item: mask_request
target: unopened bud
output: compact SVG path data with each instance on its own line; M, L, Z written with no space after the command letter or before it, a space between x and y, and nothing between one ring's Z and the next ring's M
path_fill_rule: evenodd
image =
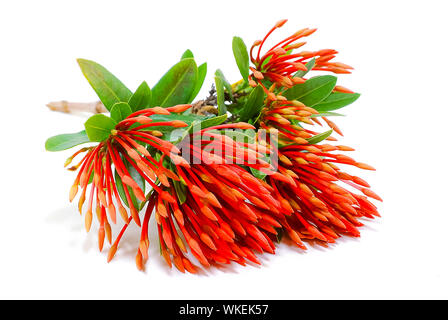
M283 26L288 20L286 19L284 19L279 21L275 24L275 28L279 28Z
M70 190L69 199L71 203L72 201L76 195L78 191L78 183L76 180L75 184L73 184Z
M85 218L85 228L88 233L91 227L92 221L92 211L90 207L86 213Z

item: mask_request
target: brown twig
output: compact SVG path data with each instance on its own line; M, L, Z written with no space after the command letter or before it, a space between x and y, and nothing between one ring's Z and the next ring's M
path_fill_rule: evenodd
M46 105L50 110L59 112L70 113L86 112L96 114L109 112L100 101L87 103L71 102L64 100L61 101L51 102ZM209 94L209 95L206 99L197 101L192 104L192 113L201 115L212 114L217 114L217 101L216 90L213 84Z
M55 111L67 113L80 112L85 112L97 114L98 113L104 113L108 111L100 101L87 103L69 102L65 100L60 101L51 102L46 105L50 110Z

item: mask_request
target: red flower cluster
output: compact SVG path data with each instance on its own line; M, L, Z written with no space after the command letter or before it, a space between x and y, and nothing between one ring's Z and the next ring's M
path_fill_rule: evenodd
M245 265L245 259L259 264L253 250L273 252L274 246L272 241L263 229L274 230L274 226L280 226L270 215L261 213L261 209L281 210L281 204L269 195L272 190L265 182L254 177L235 163L269 170L270 165L261 159L262 155L257 150L257 146L250 144L241 144L226 136L213 131L231 128L246 129L254 127L243 123L236 123L211 127L192 134L192 142L182 146L184 152L189 150L191 165L176 168L177 173L185 188L185 200L172 202L166 200L161 197L152 196L146 212L137 259L137 265L141 270L148 257L148 224L151 211L154 206L162 254L169 265L173 263L181 271L195 272L196 268L186 255L188 246L195 258L204 266L216 263L228 263L235 261ZM179 199L176 188L172 186L164 189ZM212 136L213 140L203 138ZM263 220L260 227L259 220Z
M285 90L306 80L302 77L309 69L349 74L351 66L332 61L337 52L331 49L292 53L306 43L298 40L314 33L316 29L302 29L273 46L262 55L262 48L273 31L283 26L286 20L282 20L275 25L262 40L255 42L250 51L253 66L248 83L254 87L260 84L267 95L261 113L251 120L260 126L253 142L239 141L222 132L228 129L256 129L252 125L242 122L221 124L193 131L187 128L178 144L162 139L162 133L157 128L173 129L187 127L187 123L178 120L158 121L156 115L168 115L186 111L192 105L179 105L167 108L155 107L134 112L116 125L107 139L94 147L84 148L75 153L69 161L82 152L86 152L80 163L71 168L80 170L69 193L72 202L80 187L79 212L88 196L85 223L87 231L91 228L94 205L99 225L98 238L101 251L106 236L111 246L108 256L108 262L114 257L122 237L132 220L141 228L140 240L136 256L137 267L142 270L148 258L149 242L149 222L153 212L156 218L161 253L170 267L174 264L181 272L198 272L192 257L204 267L233 261L243 265L249 262L260 264L255 253L275 253L275 242L280 233L286 233L301 249L307 249L303 241L317 241L321 243L333 243L340 235L359 236L360 218L373 218L379 215L376 207L368 198L383 201L371 189L367 182L342 170L342 166L348 165L367 170L374 170L371 166L358 162L338 151L353 151L351 147L320 144L322 140L335 141L331 131L321 135L304 125L321 124L319 117L334 131L342 135L339 128L316 110L299 101L285 98ZM116 207L126 222L113 243L109 219L116 224ZM337 85L332 91L348 93L353 92ZM268 155L276 155L280 163L269 163ZM146 195L142 181L153 189ZM275 134L262 138L261 131ZM256 172L267 175L264 179L257 178ZM146 205L142 221L139 212ZM254 50L258 45L258 52L254 55ZM129 217L125 205L129 207Z
M156 183L156 179L169 187L168 179L180 180L172 171L167 169L162 165L164 157L170 158L176 166L188 166L187 161L178 155L180 151L172 144L158 137L161 133L157 131L150 131L151 127L162 126L184 127L188 125L180 120L157 122L152 121L150 116L156 114L168 114L185 110L189 105L181 105L170 108L153 108L134 113L119 123L113 131L109 139L92 148L84 148L79 151L88 151L77 166L71 169L81 168L70 191L70 202L74 199L80 186L82 191L79 201L79 210L82 214L82 208L85 201L87 191L90 187L87 210L85 216L85 222L86 230L89 231L92 221L92 210L95 199L97 217L100 223L99 236L99 248L102 249L105 235L111 241L110 225L106 213L106 208L112 222L116 223L116 205L125 222L129 221L127 212L120 198L116 180L113 173L112 166L114 166L123 189L132 218L138 226L142 225L128 188L130 188L139 200L145 201L145 195L142 189L130 174L130 167L137 171L154 189L165 201L174 202L175 198L166 191L162 190ZM161 152L162 156L157 162L141 143L146 144Z
M303 29L275 45L264 55L260 57L261 48L269 35L277 28L281 27L287 20L282 20L270 31L262 41L256 41L251 50L252 63L257 67L252 69L253 76L264 89L268 96L260 118L260 127L268 131L278 131L278 157L281 163L277 169L282 175L291 177L288 181L279 181L276 176L268 176L266 181L274 188L278 198L290 205L290 210L278 219L282 226L297 245L304 249L303 240L316 240L331 243L342 234L360 236L357 228L363 224L357 220L362 217L372 218L379 215L376 208L366 197L382 201L380 197L370 190L369 184L357 176L353 176L341 170L338 165L349 165L368 170L374 170L371 166L358 162L347 156L340 154L333 154L334 151L353 151L350 147L325 144L308 144L311 139L320 133L305 128L303 124L313 125L315 123L321 125L319 112L299 101L288 101L284 96L273 94L276 87L290 87L295 84L305 82L303 78L297 75L297 71L308 71L304 64L311 58L316 58L312 70L330 71L336 73L349 73L350 67L344 64L331 62L337 52L333 50L322 50L314 52L302 52L292 55L292 50L305 44L304 42L293 43L297 40L313 33L316 29ZM329 119L322 117L329 127L341 135L341 130ZM266 79L274 83L269 90L263 86L262 79ZM354 92L338 85L333 91L348 93ZM258 54L254 59L252 52L255 46L259 46ZM325 140L335 141L335 137L329 136ZM253 85L258 85L251 79ZM342 186L349 185L348 189ZM355 192L360 190L361 194Z
M358 162L347 156L340 154L333 154L332 151L350 151L354 149L344 146L334 146L327 144L320 145L292 145L279 148L279 158L281 162L279 166L279 172L290 176L294 182L288 184L269 176L267 181L291 206L293 210L293 215L286 215L279 221L299 247L304 248L302 239L314 239L331 243L342 234L358 237L360 232L356 229L363 224L357 220L361 217L372 218L379 215L375 206L366 197L382 201L380 197L370 190L369 184L361 178L349 174L341 170L339 165L349 165L368 170L374 170L371 166ZM345 184L363 194L358 194L343 187L341 183Z
M171 143L159 138L159 132L149 130L157 126L186 127L186 123L177 120L158 122L152 120L151 115L182 111L189 107L183 105L170 108L151 108L134 113L119 123L113 131L110 138L93 148L84 148L79 151L88 151L77 166L80 170L70 191L70 201L74 198L80 185L82 192L79 202L79 208L81 212L89 185L89 177L93 177L89 194L88 205L85 217L87 232L92 224L92 209L95 201L99 228L99 247L102 251L105 235L111 244L112 237L109 219L116 223L116 205L121 214L125 224L111 247L108 257L109 261L114 257L121 239L130 222L134 221L141 229L141 238L136 258L137 268L142 269L148 257L148 226L151 215L154 210L159 232L161 252L169 264L173 263L181 271L195 272L196 268L185 254L188 246L193 256L204 266L235 261L244 265L246 260L259 263L253 251L274 253L273 239L277 233L275 229L281 226L274 216L289 207L272 195L273 188L244 170L240 165L251 167L276 176L281 180L280 174L271 171L271 165L262 159L270 150L258 144L237 142L219 131L225 129L253 129L254 127L245 123L224 124L207 128L191 134L191 141L181 147L190 157L189 161L180 156L180 150ZM147 198L130 173L131 166L154 189ZM128 187L140 201L148 203L142 223ZM121 181L131 214L129 218L120 197L116 179ZM173 182L179 182L185 189L185 199L182 203ZM143 143L162 153L159 161L152 157ZM174 167L168 170L163 158L169 158ZM118 175L113 177L113 165Z
M186 246L181 239L175 227L175 223L190 249L193 256L205 267L218 263L229 263L233 261L245 265L246 260L259 263L253 250L260 252L264 251L273 253L275 248L269 233L276 233L274 227L281 227L269 211L282 211L281 205L271 194L272 189L237 165L211 164L213 165L195 164L188 170L182 170L181 177L186 183L188 189L185 202L179 205L168 203L159 199L156 212L162 253L167 262L171 265L170 255L178 269L194 272L195 268L186 256Z
M286 19L278 22L266 35L263 39L255 41L250 50L250 58L255 67L251 67L252 74L249 77L249 84L254 87L260 84L268 95L270 95L266 87L261 80L265 79L279 87L284 87L289 88L298 83L302 83L306 80L300 75L299 71L308 71L306 64L315 57L315 61L312 70L316 70L332 72L337 74L346 73L350 73L351 67L343 63L337 62L332 62L338 52L332 49L324 49L316 51L303 51L293 54L293 50L303 47L307 42L297 42L302 38L306 37L314 33L318 29L310 29L306 28L298 31L274 45L261 56L261 51L266 41L273 31L283 26L287 21ZM337 92L340 90L345 92L346 89L342 87L336 87ZM252 51L258 46L257 55Z
M299 247L306 249L302 241L312 239L332 243L341 233L359 237L358 227L362 225L356 218L378 216L376 208L366 197L382 200L369 189L369 185L360 178L341 171L337 164L349 164L364 169L373 169L346 156L330 152L353 150L345 146L317 145L307 145L306 138L313 137L313 132L288 122L293 119L312 124L309 116L317 112L298 101L272 101L274 107L264 110L261 126L266 129L279 128L280 140L293 141L297 144L282 146L277 150L280 163L275 173L271 164L264 161L263 157L272 151L271 140L265 146L255 143L243 143L221 134L220 129L249 129L253 126L243 123L224 124L200 130L189 135L191 140L181 146L183 152L187 151L188 159L181 156L179 147L159 138L160 133L150 129L157 126L186 127L186 123L177 120L157 122L150 119L153 114L165 114L185 110L190 105L183 105L165 109L153 108L136 112L119 123L113 131L110 138L93 148L80 149L88 152L76 167L81 167L70 193L70 201L74 198L80 185L82 190L78 206L81 211L91 179L91 185L85 218L87 231L92 224L92 208L95 200L99 229L99 247L102 251L105 235L111 244L112 237L109 219L116 223L115 206L119 208L125 224L109 250L108 262L114 257L121 239L130 222L134 221L141 229L140 243L136 257L136 265L142 270L148 258L148 227L150 218L154 210L159 234L161 252L169 266L173 263L181 271L196 272L197 268L188 255L188 248L199 263L206 267L214 264L235 262L245 265L247 261L259 263L255 253L267 252L274 253L275 249L274 241L280 229L284 230ZM147 197L129 172L131 167L154 189ZM137 209L134 205L129 189L147 205L142 223ZM116 178L121 181L131 214L129 218L120 198ZM256 178L240 166L251 167L268 174L265 181ZM162 155L157 161L143 144L155 149ZM362 192L362 195L349 191L337 183L342 182ZM170 160L171 170L164 162L165 158ZM184 191L175 188L174 183L181 185ZM112 174L112 165L119 176ZM182 191L185 198L181 201L180 195Z
M317 120L309 116L319 113L297 101L275 100L262 111L261 127L267 130L279 130L279 143L278 156L280 163L278 170L282 175L290 177L293 182L280 181L274 176L268 176L267 181L285 201L291 206L293 214L282 217L279 221L290 236L301 248L305 248L301 240L306 239L315 239L326 242L332 242L342 234L347 234L353 236L359 236L358 227L363 225L356 219L360 217L372 218L379 215L375 206L366 197L382 201L370 188L369 184L360 178L346 173L340 169L339 165L349 165L368 170L375 170L371 166L358 162L347 156L340 154L333 154L334 151L354 151L348 146L335 146L328 144L318 144L310 145L307 140L318 134L301 126L298 122L310 124ZM328 119L324 118L329 126L342 135L338 127ZM347 185L355 191L361 191L361 195L343 188L342 184ZM330 135L327 140L336 141ZM292 120L298 121L295 125Z

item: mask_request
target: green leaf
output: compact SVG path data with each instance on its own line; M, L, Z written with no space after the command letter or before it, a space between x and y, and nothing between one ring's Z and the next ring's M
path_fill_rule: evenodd
M332 134L333 130L331 129L327 131L316 135L310 138L306 139L309 143L310 144L316 144L324 140L330 136Z
M227 108L224 102L225 102L224 87L224 82L221 77L217 76L215 76L215 82L217 97L218 111L218 115L221 115L226 114L227 110Z
M247 48L243 40L239 37L234 37L232 43L232 48L235 59L240 72L245 82L249 81L248 80L249 72L249 56L247 50Z
M127 167L129 173L132 179L136 182L143 192L144 194L145 190L145 185L146 183L144 179L136 169L126 161L125 163Z
M223 115L212 117L201 121L201 129L209 128L210 127L219 125L223 123L227 120L227 114L223 114Z
M129 207L129 205L124 191L124 187L121 178L115 168L114 175L115 183L117 187L117 189L121 199L126 206ZM129 192L129 187L128 190Z
M203 120L196 120L191 123L189 127L187 127L185 131L176 141L176 143L183 140L187 135L193 133L195 129L201 130L210 127L219 125L226 121L227 117L227 114L225 114L220 116L216 116Z
M117 124L117 122L111 118L108 117L102 114L97 114L90 117L85 123L85 127L87 135L92 142L100 142L108 138L110 134L112 129L114 129Z
M121 199L126 206L129 207L129 204L124 190L124 186L122 182L121 178L116 170L115 170L114 174L116 186ZM138 204L138 200L130 187L126 186L129 193L129 195L133 204L135 208L139 208L137 206Z
M208 118L209 117L195 114L178 114L172 113L174 114L166 115L152 115L151 117L154 121L155 122L160 122L178 120L185 122L187 125L191 125L194 121L201 121ZM149 127L148 130L156 130L166 133L164 132L175 130L183 129L187 129L188 127L181 128L177 128L170 126L152 126L154 127Z
M276 232L277 230L276 239L277 243L281 243L281 241L284 235L284 229L282 228L275 228Z
M259 179L263 180L266 176L266 174L258 170L251 167L250 166L250 170L253 176Z
M102 66L92 61L83 59L77 59L78 63L84 75L106 108L110 110L115 103L120 102L127 102L133 93L118 79L105 68Z
M176 191L176 194L179 200L179 204L182 205L186 200L186 192L187 188L186 187L181 181L177 181L173 180L173 184Z
M207 116L200 115L194 114L179 114L173 113L171 114L166 115L160 114L155 114L150 116L150 118L154 120L154 122L170 121L176 120L180 120L186 122L187 124L191 124L194 120L202 120L207 118ZM149 130L153 130L152 128Z
M111 118L117 122L117 123L121 121L131 114L132 112L131 108L128 103L123 102L119 102L119 103L114 104L111 110L110 114Z
M264 92L261 86L258 85L257 87L253 89L248 98L244 106L240 112L240 121L246 122L247 121L255 116L259 114L262 108L264 100Z
M181 60L188 58L194 58L194 56L191 50L189 49L187 49L183 54L181 58Z
M152 89L152 98L151 105L154 106L168 107L180 104L188 103L197 83L198 75L198 69L193 58L185 58L172 67L159 81Z
M302 78L304 76L310 71L311 71L315 64L315 58L312 58L312 59L304 65L307 67L307 71L300 70L295 73L294 76L294 77L298 77Z
M122 159L132 179L134 179L144 193L145 191L145 181L143 177L139 174L137 170L124 159ZM129 205L124 189L124 185L117 171L115 169L114 175L117 188L120 197L126 206L129 207ZM136 196L132 189L128 186L126 186L133 204L135 208L139 208L140 204L140 200Z
M84 143L90 142L85 130L76 133L68 134L62 134L51 137L46 141L45 146L46 150L52 152L65 150Z
M133 112L144 109L149 108L151 103L151 99L152 95L151 90L148 85L144 80L142 83L131 97L128 102L128 103L131 108L132 112Z
M189 102L190 103L195 99L201 89L205 79L207 72L207 63L202 63L198 68L198 76L197 81L195 85L195 87L191 96Z
M349 93L333 92L325 99L312 107L317 111L322 112L336 110L344 107L354 102L360 97L360 93L352 93L354 94Z
M335 76L327 75L310 78L310 79L301 84L298 84L289 89L285 91L284 96L289 100L297 100L303 103L307 106L312 107L322 101L330 95L336 84L337 79Z
M215 73L215 76L220 77L223 82L225 88L231 97L233 92L231 84L228 81L225 77L223 73L220 69L217 69Z
M88 184L91 184L93 182L94 176L94 171L93 169L89 178Z

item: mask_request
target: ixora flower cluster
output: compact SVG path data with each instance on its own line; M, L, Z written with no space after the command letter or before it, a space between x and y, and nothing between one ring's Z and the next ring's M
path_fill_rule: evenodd
M86 143L91 143L73 154L65 163L69 170L78 171L69 196L71 201L79 195L78 206L80 213L84 214L86 231L90 231L94 215L98 223L98 244L101 252L106 240L109 244L108 261L112 259L129 224L135 223L141 230L140 242L136 246L136 265L141 271L148 259L149 241L149 221L153 215L157 226L160 252L169 266L175 265L180 271L197 272L200 263L203 267L234 262L244 265L249 262L259 264L258 253L275 253L276 244L285 236L303 250L309 242L332 243L343 235L358 237L362 218L373 218L379 215L375 206L369 199L381 200L364 180L342 170L347 165L367 170L374 170L371 166L357 161L340 152L353 151L350 147L326 143L336 141L333 133L342 134L339 128L327 118L341 115L333 111L356 101L360 95L336 84L337 78L332 75L306 76L312 71L324 71L337 74L350 72L351 66L334 61L336 50L298 51L306 43L301 40L314 33L316 29L302 29L267 49L263 50L271 33L285 24L285 19L275 25L262 40L257 40L248 51L241 38L233 37L232 49L243 80L230 84L219 69L215 74L215 83L208 98L192 103L204 83L207 70L206 62L198 67L190 50L151 88L144 82L133 92L101 65L88 60L77 60L83 73L102 101L96 105L99 111L85 122L85 130L74 134L63 134L47 139L46 150L61 151ZM120 232L114 238L111 227L118 219L124 222ZM330 127L321 133L311 130L313 125ZM77 155L81 158L77 164L69 166ZM70 103L63 106L70 110ZM110 115L100 113L102 109Z

